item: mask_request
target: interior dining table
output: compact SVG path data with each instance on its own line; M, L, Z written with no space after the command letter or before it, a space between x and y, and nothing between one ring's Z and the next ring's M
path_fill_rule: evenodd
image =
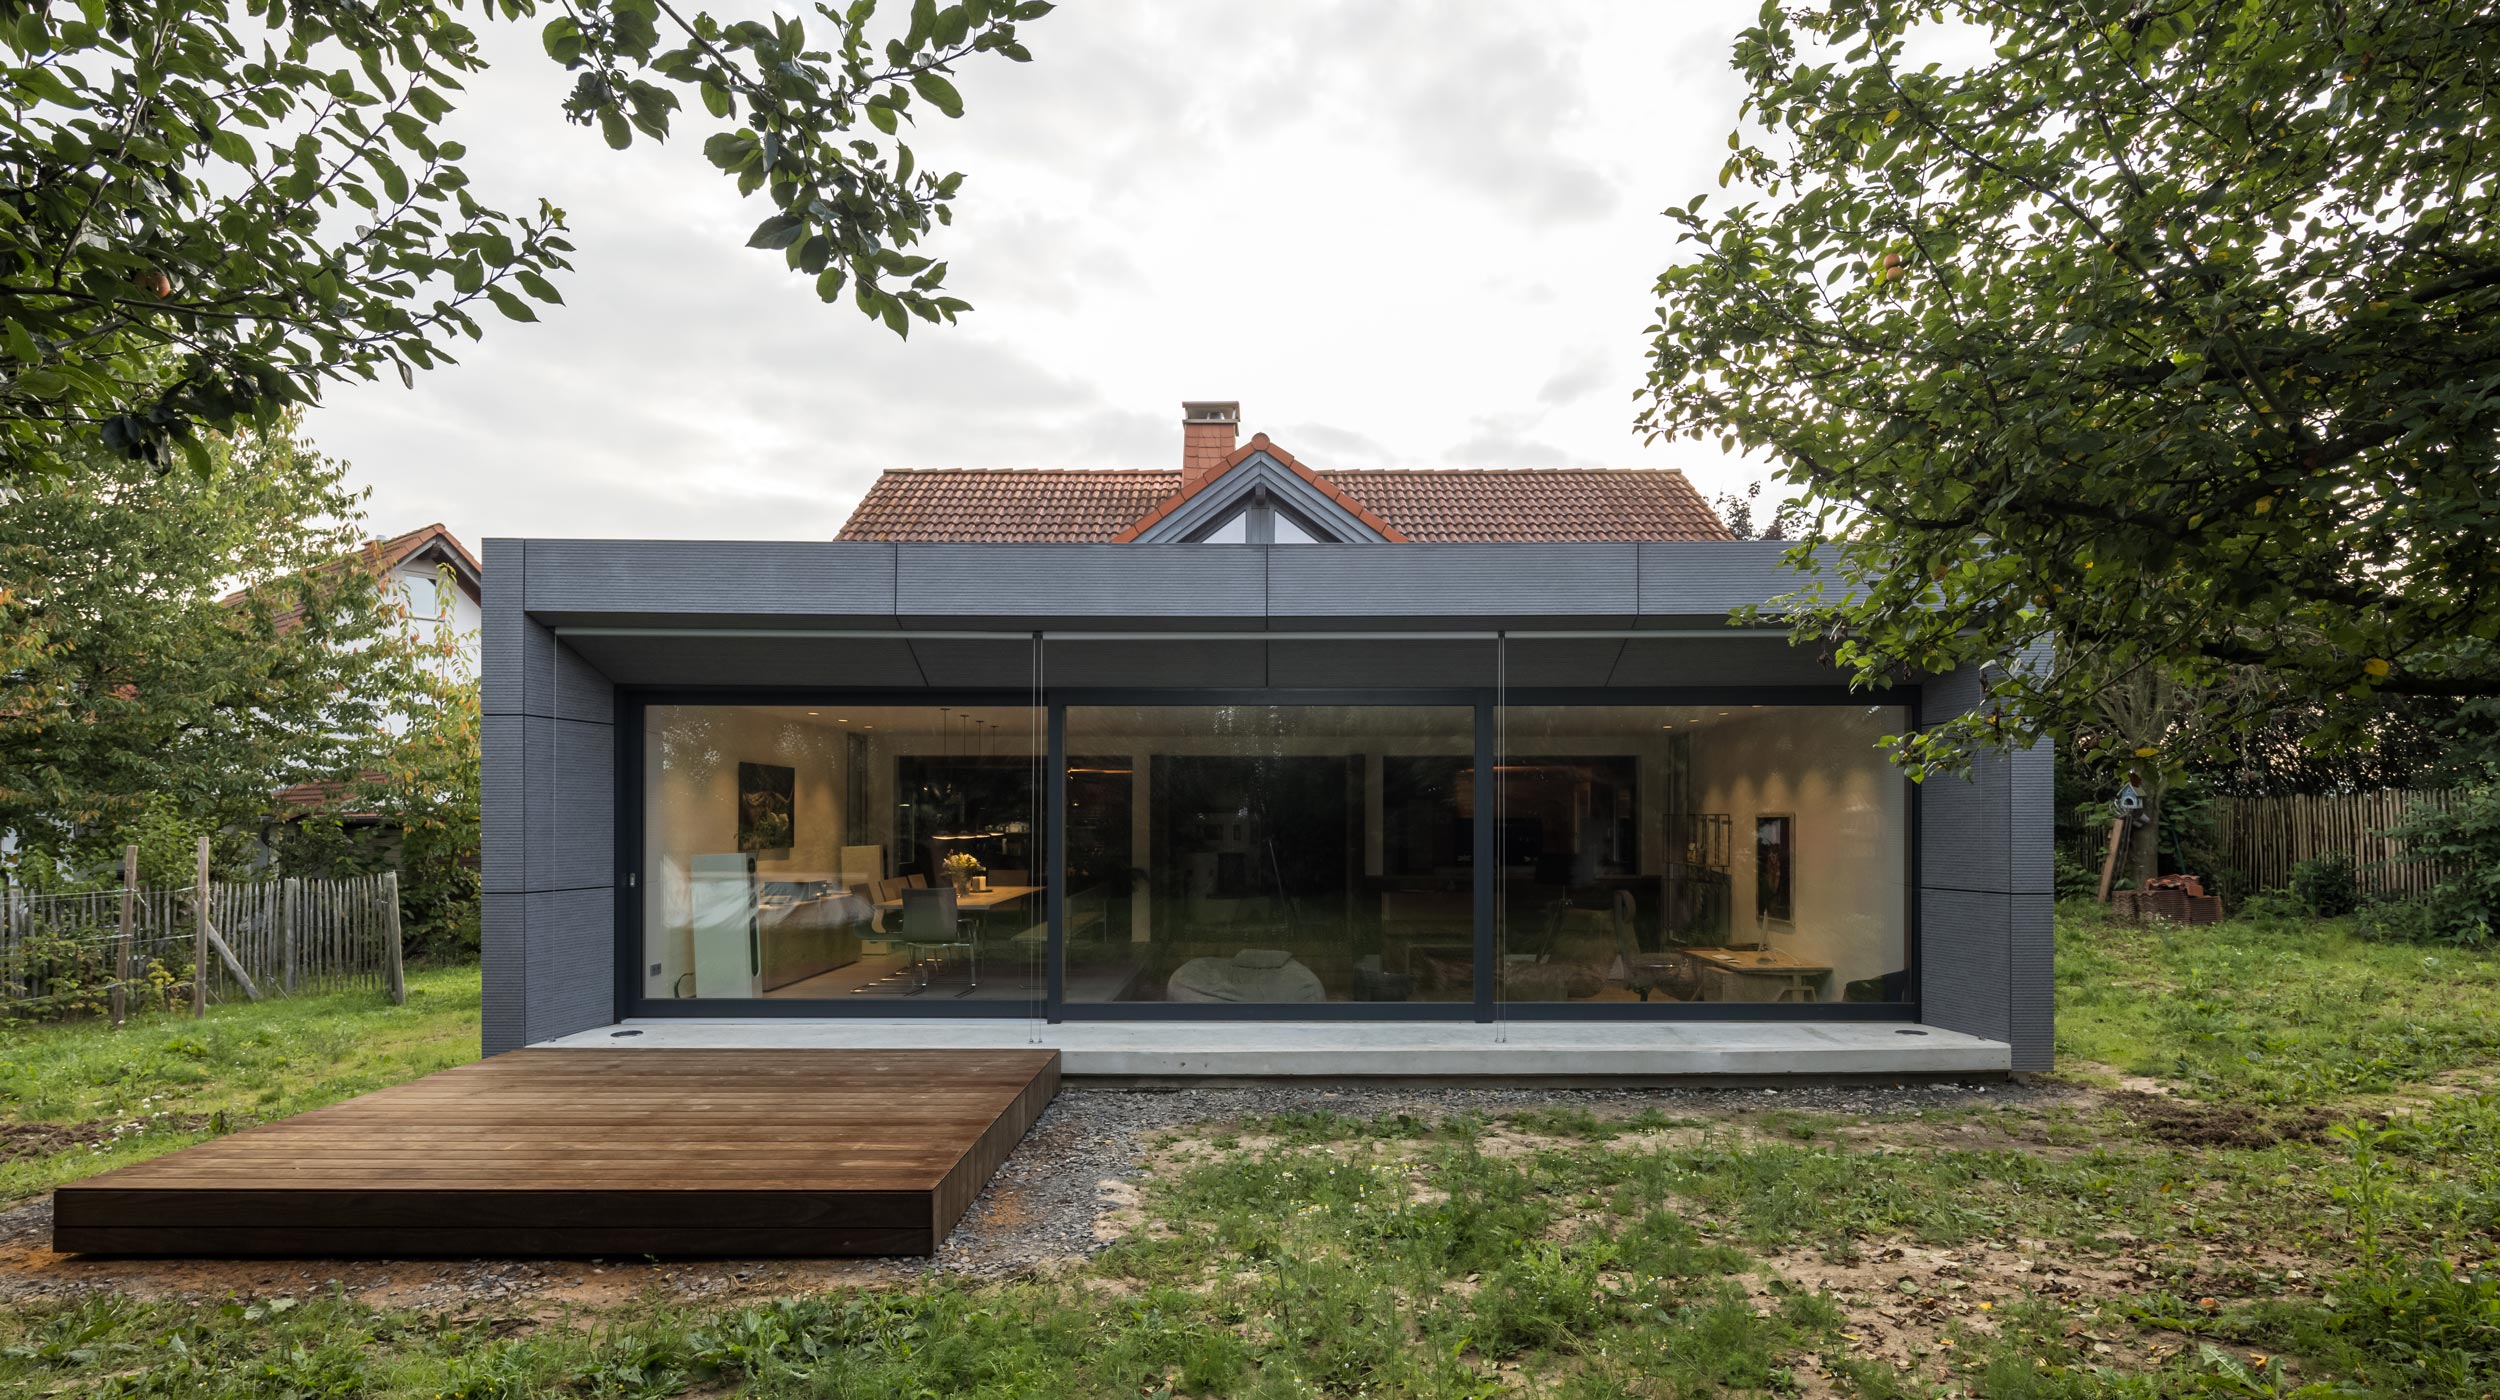
M1042 892L1044 887L1028 885L995 885L986 890L962 890L957 895L957 907L959 911L985 911ZM878 901L874 907L881 911L897 911L903 908L903 901L898 898L890 901Z

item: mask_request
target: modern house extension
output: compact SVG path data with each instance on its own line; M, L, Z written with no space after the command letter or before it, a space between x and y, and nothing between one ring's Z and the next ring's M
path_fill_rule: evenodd
M1678 472L1649 470L1325 470L1261 435L1239 443L1236 404L1186 404L1178 470L898 470L880 478L833 542L490 540L485 543L486 1050L538 1045L1061 1047L1070 1075L1987 1073L2048 1068L2051 1024L2050 759L2046 748L1986 755L1968 776L1909 782L1880 743L1978 703L1976 677L1949 673L1861 691L1781 630L1731 627L1729 612L1792 590L1783 543L1736 540Z

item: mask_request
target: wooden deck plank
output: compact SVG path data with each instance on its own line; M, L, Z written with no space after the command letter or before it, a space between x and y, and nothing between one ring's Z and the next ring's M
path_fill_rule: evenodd
M1058 1051L644 1050L540 1049L501 1055L64 1186L55 1193L54 1247L65 1252L218 1256L789 1256L933 1252L1058 1090Z

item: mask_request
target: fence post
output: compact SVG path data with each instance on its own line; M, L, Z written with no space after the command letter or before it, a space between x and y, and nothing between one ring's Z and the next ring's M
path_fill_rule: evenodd
M121 886L118 903L118 927L115 949L115 978L110 1000L112 1023L116 1030L124 1025L127 1009L127 991L131 970L139 848L134 844L126 846L123 853Z
M298 881L290 877L281 882L279 894L282 947L282 985L284 994L293 995L298 986L297 955L296 912Z
M210 838L203 834L197 841L195 869L195 916L194 945L195 961L192 993L194 1019L204 1019L206 1014L207 982L209 971Z
M387 987L392 1004L399 1007L406 1004L403 945L397 871L388 871L383 876L382 891L386 901L383 912L386 952Z

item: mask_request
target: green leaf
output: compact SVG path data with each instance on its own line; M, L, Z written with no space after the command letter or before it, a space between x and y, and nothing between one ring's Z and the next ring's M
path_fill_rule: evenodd
M798 241L808 227L808 217L801 211L786 211L769 217L758 224L747 242L747 247L771 250L783 249Z
M920 97L929 102L948 118L960 118L964 110L960 95L948 79L933 71L924 71L914 75L911 81L912 88Z
M542 31L542 42L548 57L568 68L576 66L584 54L585 40L577 21L569 16L561 16L546 23Z
M248 167L257 167L257 154L250 140L240 133L230 129L221 129L210 136L210 149L221 158L230 162Z
M73 110L83 110L91 104L71 88L50 68L39 64L10 70L12 84L37 100Z
M538 319L535 313L525 301L499 286L493 286L486 289L487 297L505 317L514 321L533 322Z
M633 137L631 124L622 112L610 105L601 109L598 114L598 122L607 145L613 149L621 150L630 147Z
M706 79L700 86L700 94L706 110L714 118L728 118L734 114L735 106L732 96L728 90Z

